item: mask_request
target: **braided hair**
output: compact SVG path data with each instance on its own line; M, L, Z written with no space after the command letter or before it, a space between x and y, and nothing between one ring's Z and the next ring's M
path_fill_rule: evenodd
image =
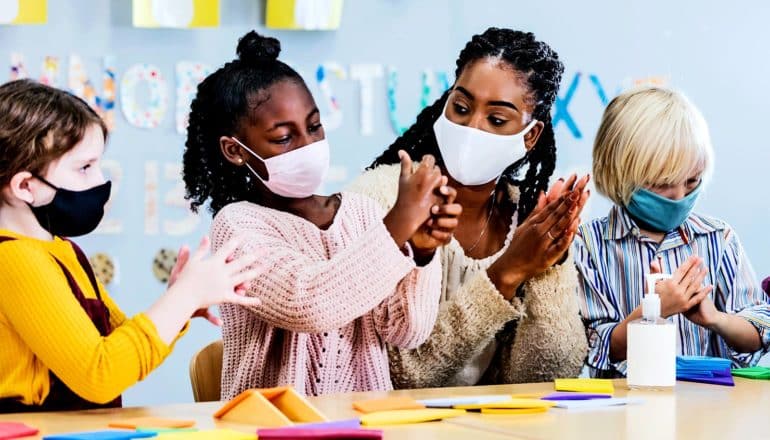
M534 148L530 149L525 157L505 168L498 185L498 190L507 195L500 200L517 210L520 223L530 214L537 202L539 192L547 190L549 180L555 168L556 150L551 114L551 108L556 98L564 68L556 52L545 43L537 40L532 33L491 27L479 35L474 35L457 58L455 76L459 78L464 69L476 61L489 58L504 62L521 75L531 94L530 98L534 104L533 118L543 122L544 128ZM394 164L399 162L398 151L404 149L414 160L419 160L426 154L433 154L439 164L443 164L433 128L435 121L440 117L451 90L447 90L438 100L420 112L414 124L398 138L370 165L370 169L383 164ZM520 196L517 205L510 199L505 189L510 183L520 189ZM524 178L520 177L521 172L528 164Z
M288 65L277 59L281 49L278 39L262 36L251 30L239 40L237 47L238 58L229 62L207 77L198 85L197 93L191 104L191 110L183 159L183 178L186 189L186 199L191 200L191 209L196 212L210 197L210 209L214 214L230 203L246 199L252 192L251 175L242 167L238 167L229 162L222 153L220 147L220 136L234 135L243 122L251 120L253 111L270 98L268 88L277 82L289 80L307 87L300 75Z

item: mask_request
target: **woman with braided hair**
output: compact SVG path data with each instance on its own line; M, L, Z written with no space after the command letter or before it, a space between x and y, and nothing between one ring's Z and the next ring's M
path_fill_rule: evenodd
M412 388L545 381L579 374L588 348L576 301L577 275L568 251L589 193L585 188L589 177L560 179L548 191L548 182L555 168L556 150L550 111L557 95L564 66L555 51L529 33L492 27L469 41L457 59L455 83L443 96L420 113L415 123L400 137L348 188L373 197L387 209L396 200L399 171L398 150L405 150L416 162L431 154L457 192L455 203L463 207L457 218L448 218L445 212L425 224L422 231L424 241L442 240L447 243L441 250L443 277L440 313L429 339L417 349L389 348L392 383L397 388ZM452 226L458 222L452 238L444 228Z

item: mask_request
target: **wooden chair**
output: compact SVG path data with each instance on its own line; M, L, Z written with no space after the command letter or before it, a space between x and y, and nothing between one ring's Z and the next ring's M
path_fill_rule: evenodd
M190 364L190 377L195 402L220 401L221 374L222 370L223 348L222 339L209 344L195 354L192 358Z

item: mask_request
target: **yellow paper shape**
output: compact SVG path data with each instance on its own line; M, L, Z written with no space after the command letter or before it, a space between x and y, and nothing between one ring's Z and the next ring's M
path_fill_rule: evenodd
M256 434L252 434L226 429L216 429L211 430L192 432L166 433L161 433L155 438L165 440L256 440L257 438Z
M415 410L402 410L384 411L367 414L360 417L361 424L367 426L373 426L430 422L459 416L465 414L465 411L460 409L417 409Z
M546 407L541 407L539 408L513 408L509 409L497 408L485 408L481 409L481 414L506 415L527 414L542 413L547 411L549 409Z
M256 389L246 390L224 405L213 417L220 419L239 423L243 423L267 427L277 427L290 426L297 423L325 422L329 420L302 396L290 387L279 387L267 389Z
M132 7L133 26L147 28L158 28L162 27L179 28L190 28L213 27L219 26L220 14L220 0L133 0Z
M313 2L320 3L315 0L266 0L266 27L273 29L296 30L334 30L340 27L343 4L343 0L330 0L328 8L313 8Z
M169 419L153 417L138 417L136 418L132 418L110 422L108 426L114 428L132 429L143 428L188 428L195 425L195 420L185 420Z
M495 409L541 409L546 410L551 407L555 406L555 402L536 399L515 398L507 401L494 402L479 404L458 405L454 407L458 409L472 410Z
M47 21L47 0L2 0L0 3L0 24L18 25L31 24L45 24Z
M567 379L555 379L555 391L582 392L604 394L614 394L614 386L612 380L608 379L578 378L571 378Z

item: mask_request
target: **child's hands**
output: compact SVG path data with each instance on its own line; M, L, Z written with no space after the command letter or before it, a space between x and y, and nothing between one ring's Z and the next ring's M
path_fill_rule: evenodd
M462 207L454 202L456 198L457 192L454 188L444 185L439 188L439 192L444 199L443 203L435 205L431 208L431 216L415 233L409 240L416 257L426 260L430 258L438 247L445 245L451 241L454 231L458 225L459 221L458 217L462 212Z
M257 306L261 301L257 298L245 296L246 290L244 284L259 276L259 270L251 268L258 259L260 255L252 254L233 258L233 254L242 241L236 239L228 241L221 249L213 255L209 255L210 243L208 238L204 237L195 253L191 255L189 249L185 247L181 249L175 266L172 270L169 280L169 291L173 290L183 292L195 305L197 309L193 316L204 317L216 325L220 324L219 319L208 311L208 307L223 303L233 303L246 306Z
M656 293L660 296L662 317L667 318L672 315L680 313L689 313L693 311L692 315L694 319L708 318L712 317L707 304L702 311L697 307L708 295L714 286L702 286L708 270L703 265L703 260L696 256L691 256L679 267L675 270L670 279L658 281L655 288ZM657 262L652 262L649 273L661 273L661 268Z
M399 151L399 156L401 160L401 172L399 180L399 187L397 199L393 207L384 218L383 222L398 246L402 247L429 218L431 207L444 201L436 189L446 184L447 178L441 175L440 169L436 166L434 157L426 154L415 171L411 159L405 151Z

